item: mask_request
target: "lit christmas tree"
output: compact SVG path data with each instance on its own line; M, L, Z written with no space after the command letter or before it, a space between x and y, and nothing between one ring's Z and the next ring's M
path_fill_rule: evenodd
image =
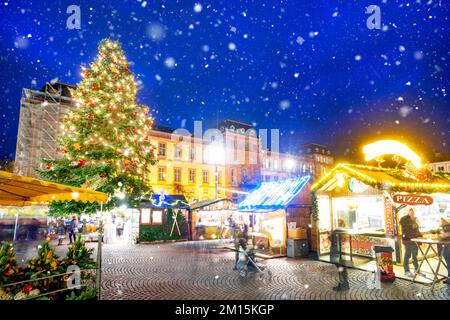
M63 154L62 158L57 160L43 159L44 169L36 171L45 179L70 185L108 193L111 197L104 209L109 209L125 201L129 204L149 195L152 191L145 180L149 167L155 163L154 148L147 139L147 134L152 125L153 119L147 116L148 108L136 103L137 84L119 43L107 39L100 43L98 56L89 68L82 68L83 79L72 93L76 105L66 117L62 126L63 134L59 140L60 150ZM53 215L61 215L82 212L95 212L98 208L98 204L84 204L73 201L53 203L50 210Z

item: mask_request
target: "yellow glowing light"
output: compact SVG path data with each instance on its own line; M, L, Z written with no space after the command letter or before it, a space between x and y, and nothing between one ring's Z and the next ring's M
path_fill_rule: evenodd
M406 145L397 141L393 140L381 140L367 145L363 146L363 152L365 155L365 161L370 161L384 155L397 155L409 161L417 168L422 168L422 161L419 155L418 155Z

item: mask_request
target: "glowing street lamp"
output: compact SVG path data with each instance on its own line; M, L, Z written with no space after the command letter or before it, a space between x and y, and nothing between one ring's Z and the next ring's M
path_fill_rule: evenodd
M288 158L285 162L285 167L288 171L292 171L295 168L296 164L295 160L291 158Z
M218 197L218 165L224 163L225 153L223 146L223 145L217 142L211 142L213 143L209 144L206 150L206 162L215 166L215 199L219 198Z

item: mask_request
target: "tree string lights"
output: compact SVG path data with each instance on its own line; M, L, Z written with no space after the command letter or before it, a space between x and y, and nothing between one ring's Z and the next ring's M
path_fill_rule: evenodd
M142 195L150 195L151 190L145 179L145 172L155 163L154 148L149 141L147 135L153 124L153 118L146 116L149 112L148 108L136 102L137 86L134 75L130 70L128 62L118 42L107 39L100 42L97 59L87 67L82 67L82 80L72 92L75 105L65 118L61 126L62 132L59 142L62 158L57 160L42 159L45 170L35 170L45 179L104 192L111 196L111 200L106 207L111 207L117 204L116 192L121 192L127 195L127 200L132 201L138 200ZM80 204L67 208L67 204L58 208L57 203L51 207L60 214L68 214L78 210ZM93 207L84 211L94 211L97 209Z

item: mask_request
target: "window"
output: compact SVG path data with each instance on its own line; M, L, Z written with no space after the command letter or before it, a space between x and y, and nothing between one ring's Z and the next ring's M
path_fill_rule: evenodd
M162 213L164 213L160 210L153 210L152 213L152 224L162 224Z
M174 152L174 157L177 159L181 159L182 155L182 149L181 145L175 145Z
M140 224L162 224L163 220L162 216L163 212L162 210L152 210L147 208L143 208L139 210L141 211L140 219Z
M193 161L195 160L196 152L195 147L191 146L190 151L190 160Z
M174 169L174 182L181 182L181 175L182 171L181 171L182 169L178 167L177 167L175 168Z
M432 196L434 200L432 205L427 206L423 206L419 205L414 207L416 217L419 222L421 232L426 232L437 229L441 222L441 218L448 220L450 219L450 195L446 194L436 194ZM400 217L408 213L408 208L400 210Z
M194 169L189 169L189 183L195 183L196 177L196 170Z
M265 166L266 168L270 168L270 161L267 157L265 160Z
M236 185L236 177L235 170L233 167L231 170L231 183L232 185Z
M354 230L379 231L384 231L384 202L382 196L361 196L357 197L340 197L332 199L332 206L334 221L334 228L340 228Z
M158 181L165 181L166 179L166 168L164 167L158 167Z
M243 180L247 179L248 175L248 172L246 168L242 168L241 171L241 175Z
M278 169L278 160L274 160L273 163L273 165L274 169Z
M166 143L161 143L161 142L159 143L158 154L160 156L166 156Z
M203 184L208 184L209 182L209 171L207 170L203 170L202 175L202 180Z
M149 209L141 209L141 224L151 224L151 210Z

